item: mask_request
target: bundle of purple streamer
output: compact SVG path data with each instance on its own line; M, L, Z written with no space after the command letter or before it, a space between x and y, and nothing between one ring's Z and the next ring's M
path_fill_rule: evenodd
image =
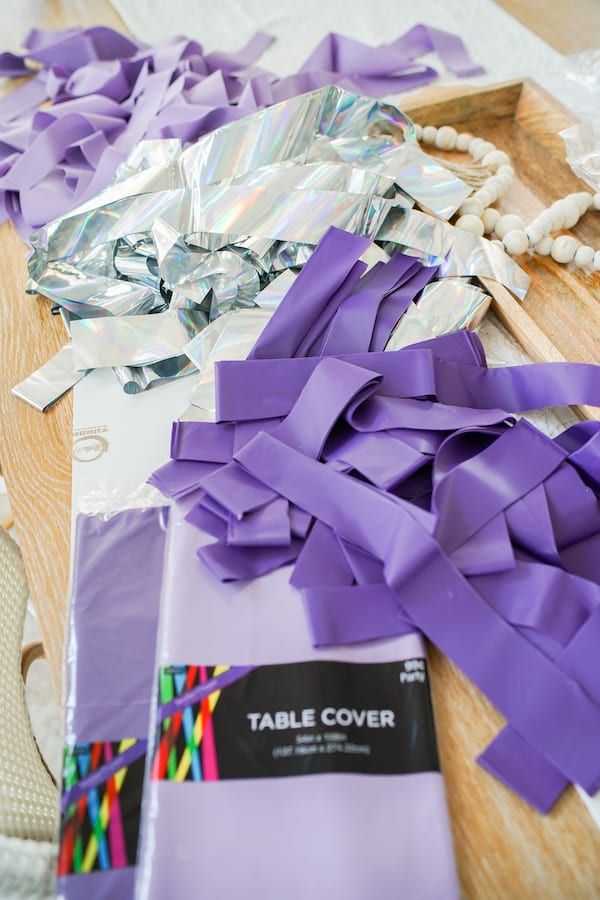
M354 644L420 630L475 682L507 719L507 725L480 757L480 763L542 811L547 812L571 781L593 794L600 785L600 677L595 653L600 639L600 423L580 423L552 440L515 414L549 405L600 402L600 368L583 364L543 364L489 370L478 337L466 330L394 352L382 352L377 338L389 317L396 319L399 285L416 260L398 254L357 281L356 267L368 241L333 229L325 235L245 361L217 363L217 423L179 421L173 426L172 459L150 479L170 497L200 489L204 492L187 519L217 540L198 549L199 558L223 581L253 578L293 561L292 584L302 592L315 648Z
M25 54L0 53L0 76L17 77L32 74L32 78L0 100L0 207L3 219L10 218L25 239L35 229L91 198L109 184L117 168L142 138L179 138L187 144L222 125L277 102L331 83L375 98L416 88L438 77L435 69L418 61L421 56L435 51L447 70L460 77L482 74L483 69L471 60L460 37L419 24L391 44L376 48L337 34L326 35L296 74L281 79L253 65L273 39L259 32L238 53L205 52L199 43L181 36L151 48L106 27L52 31L32 30L25 39Z

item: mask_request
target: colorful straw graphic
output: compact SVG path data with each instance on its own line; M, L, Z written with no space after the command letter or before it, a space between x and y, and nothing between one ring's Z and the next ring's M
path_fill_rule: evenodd
M159 724L157 730L157 743L152 765L151 778L155 780L196 781L219 779L215 736L212 715L221 694L221 687L238 680L250 671L250 667L233 667L221 665L216 667L182 666L164 666L159 671ZM203 685L211 686L214 681L214 689L208 693L202 690ZM223 680L224 673L230 673Z
M58 868L58 876L124 867L133 863L134 859L129 859L122 805L122 794L129 790L141 793L141 778L147 741L128 738L115 743L99 741L87 744L78 744L65 749L63 784L63 811ZM139 762L133 775L127 779L131 764Z

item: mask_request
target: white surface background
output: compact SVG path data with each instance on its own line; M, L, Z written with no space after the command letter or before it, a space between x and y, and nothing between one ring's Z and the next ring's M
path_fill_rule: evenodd
M214 50L232 51L238 49L259 29L277 38L256 64L282 76L290 74L299 68L317 43L329 32L335 31L372 45L390 42L420 22L461 35L473 59L486 67L486 75L473 80L469 83L481 84L529 75L534 77L571 108L584 114L590 103L589 95L566 77L565 57L490 0L358 0L209 0L110 0L134 36L151 44L179 34L197 39L207 53ZM427 60L443 77L440 83L457 81L454 77L443 72L436 56Z

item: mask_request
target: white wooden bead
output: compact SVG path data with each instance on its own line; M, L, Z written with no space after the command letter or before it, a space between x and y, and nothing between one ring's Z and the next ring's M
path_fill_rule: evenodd
M571 235L561 235L553 240L551 255L556 262L567 264L573 260L577 247L577 241Z
M513 179L515 174L514 169L512 166L508 164L499 166L495 173L500 176L507 176Z
M463 132L458 134L456 144L456 149L461 152L467 152L470 142L473 138L473 134Z
M504 151L494 149L486 154L481 161L483 165L488 167L495 171L501 166L510 164L510 159Z
M495 186L491 183L491 179L488 179L484 184L484 185L477 193L481 191L485 191L485 193L492 197L491 203L495 202L498 198L498 193Z
M459 215L473 215L480 217L483 215L484 209L482 202L478 199L471 197L464 201L459 208Z
M437 133L437 128L434 126L428 125L423 128L422 140L424 144L430 145L434 145Z
M553 238L549 235L547 235L542 238L542 240L535 245L534 249L537 254L543 256L548 256L551 251L553 243Z
M496 193L490 189L484 187L477 191L476 191L472 198L479 200L485 209L491 205L496 199Z
M600 251L596 251L595 253L593 262L592 267L594 271L600 271Z
M483 212L482 221L484 228L484 233L487 234L492 233L497 222L500 217L500 213L494 208L488 208Z
M553 219L551 214L549 210L544 210L537 218L535 221L539 223L546 234L550 234L553 230Z
M506 252L513 256L517 256L526 252L529 247L529 241L527 236L523 230L517 229L513 229L504 235L503 242Z
M496 176L500 181L503 188L503 195L505 195L510 189L512 185L512 178L505 175L498 175Z
M534 246L542 240L544 236L544 230L541 225L536 219L530 225L525 228L525 232L531 245Z
M491 152L495 150L495 145L488 141L482 141L482 143L477 146L472 153L473 159L476 161L482 160L484 156Z
M575 264L581 267L588 267L592 265L594 258L594 254L595 252L593 248L589 246L581 245L583 246L578 247L574 257Z
M485 185L486 188L490 188L496 191L497 197L502 197L507 191L507 184L505 180L500 176L493 176L488 179Z
M552 231L558 231L564 227L564 214L562 206L557 203L551 206L549 210L551 216L552 222Z
M423 132L423 126L420 124L414 123L415 134L417 141L421 141L422 140Z
M451 126L445 125L439 128L435 140L435 146L442 150L449 151L454 149L456 145L457 134L456 129Z
M474 154L480 146L481 144L485 143L482 138L477 137L473 137L469 142L468 147L468 151L471 156L474 156Z
M582 191L572 195L578 204L580 211L582 215L589 210L592 204L593 199L593 195L586 191Z
M484 231L484 227L482 221L477 215L468 214L460 217L456 223L456 227L460 228L460 229L483 237Z
M518 215L508 214L500 217L496 223L495 227L495 231L499 239L503 239L507 233L513 230L524 230L524 225L523 221Z
M595 210L600 210L600 192L598 192L593 195L592 201L592 205Z
M562 210L564 221L563 228L570 229L579 221L580 215L580 210L577 201L571 196L560 201L561 210Z

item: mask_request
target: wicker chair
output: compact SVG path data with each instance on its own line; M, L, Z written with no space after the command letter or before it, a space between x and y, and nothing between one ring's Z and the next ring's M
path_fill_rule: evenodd
M0 657L3 663L0 681L0 896L4 899L49 897L53 895L53 874L56 856L57 792L54 782L41 756L33 735L25 700L24 676L31 662L41 654L39 645L28 646L22 656L21 647L28 593L27 583L19 548L7 531L0 527Z

